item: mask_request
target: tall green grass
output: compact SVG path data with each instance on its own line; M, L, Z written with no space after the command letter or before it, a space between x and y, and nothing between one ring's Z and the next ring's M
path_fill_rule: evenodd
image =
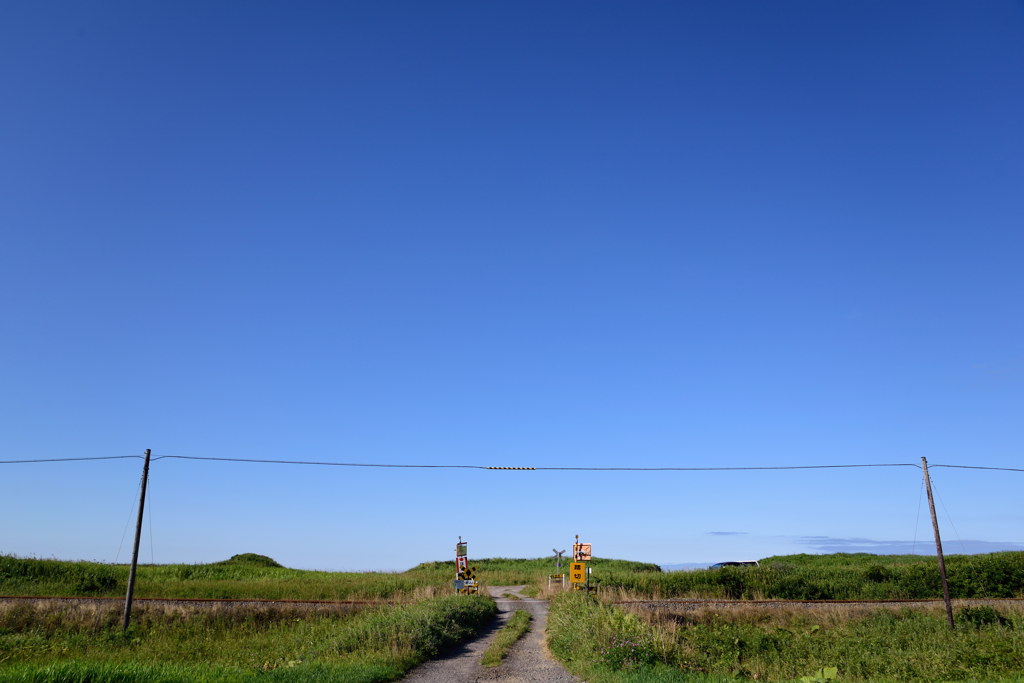
M71 660L42 665L17 665L0 669L4 681L11 683L136 683L144 681L152 683L179 683L190 680L201 680L211 683L231 683L245 679L246 674L243 670L219 667L207 668L200 672L193 666L174 664L106 663Z
M671 649L665 646L656 629L642 618L612 605L601 603L582 593L574 592L555 596L550 603L547 626L547 641L550 650L570 671L592 683L692 682L719 683L733 679L689 671L684 671L670 665Z
M391 681L401 676L406 670L475 633L492 619L497 609L492 600L483 597L451 595L408 605L380 606L356 612L306 615L297 607L275 609L243 608L192 611L184 609L146 607L126 633L120 631L116 608L98 607L71 617L53 608L30 604L0 609L0 680L139 681L162 680L246 680L256 677L289 680Z
M573 671L591 682L745 680L776 681L814 680L814 673L836 666L841 681L1019 681L1024 667L1024 616L1019 608L965 608L957 613L958 630L948 630L942 607L922 609L874 609L855 613L844 607L811 611L804 608L771 608L750 605L738 610L704 610L674 614L667 612L644 616L576 594L566 594L553 599L548 622L549 648Z
M597 558L591 564L594 582L604 589L617 588L628 594L649 597L696 597L734 599L765 598L799 600L830 599L928 599L942 596L938 571L934 557L835 554L775 556L761 560L761 567L728 567L716 570L664 573L654 564ZM261 555L246 554L213 564L140 566L136 588L137 597L302 599L309 600L404 600L448 591L454 574L453 562L426 562L404 572L350 573L288 569ZM0 595L94 596L120 597L124 594L128 570L127 566L17 558L0 554ZM1024 597L1024 552L1005 552L982 555L949 555L946 564L953 598ZM554 571L551 559L486 558L473 561L482 582L489 585L527 584L534 591L547 586L547 576Z
M830 555L795 555L771 557L761 560L759 567L732 567L665 574L634 573L617 575L609 581L609 585L638 595L656 597L699 597L733 599L763 598L797 600L838 599L882 600L887 599L924 599L942 597L941 586L935 558L918 556L886 556L863 554L834 554ZM946 560L950 589L953 598L996 598L1024 596L1024 552L1005 552L983 555L949 555Z
M114 594L127 580L127 570L116 566L89 562L70 562L55 560L17 558L10 555L0 555L0 593L11 595L52 595L57 596L80 595L86 596Z
M481 663L486 667L498 667L506 657L512 646L528 631L531 620L531 616L529 612L522 610L516 610L501 629L494 637L491 643L482 656Z

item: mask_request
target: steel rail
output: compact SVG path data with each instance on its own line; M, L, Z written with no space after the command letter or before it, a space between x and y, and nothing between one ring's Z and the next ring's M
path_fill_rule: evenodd
M251 604L256 603L269 605L284 604L329 605L343 606L362 605L387 605L410 604L411 602L391 600L346 600L342 601L282 599L273 600L258 598L185 598L146 597L135 598L134 602L160 602L222 604ZM0 595L0 601L33 600L80 602L103 602L122 603L124 598L105 596L90 597L86 596L14 596Z
M892 604L923 603L927 604L936 603L940 604L944 602L943 598L898 599L878 600L863 600L795 599L791 600L777 599L743 600L684 598L667 598L663 599L624 600L606 601L610 604L627 605L689 605L708 606L721 605L730 606L753 605L828 605L832 604L849 605L883 605ZM1024 602L1024 598L954 598L954 602L966 603L975 602Z

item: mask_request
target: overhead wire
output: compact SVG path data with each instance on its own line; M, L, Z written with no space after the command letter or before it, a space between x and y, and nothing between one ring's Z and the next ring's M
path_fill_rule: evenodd
M267 459L212 457L171 455L153 456L152 460L173 459L228 462L309 465L316 466L367 467L390 468L432 468L463 469L489 469L485 466L473 465L404 464L360 463L333 462L327 461L312 461Z
M38 463L57 462L88 461L110 460L123 459L144 459L143 455L127 455L123 456L107 456L85 457L63 458L35 459L0 460L0 464Z
M1024 468L1011 468L1001 467L979 466L944 464L929 464L929 468L948 468L965 469L986 470L1001 471L1024 472Z
M581 466L570 467L562 466L517 467L456 464L425 464L367 463L300 460L176 455L153 455L152 460L169 459L216 462L372 468L411 469L519 470L548 471L673 472L695 472L782 471L836 469L911 467L922 469L921 465L916 463L871 463L803 465L745 466L653 467ZM144 455L124 455L59 458L0 460L0 464L17 464L98 461L126 459L144 459ZM967 469L993 471L1024 472L1024 468L1016 468L974 465L930 464L932 468ZM151 561L155 561L152 521L151 516L149 520ZM953 524L944 502L940 500L948 520ZM917 517L919 522L922 496L919 496ZM962 547L963 543L954 524L954 531ZM119 556L124 540L124 533L116 555ZM915 525L914 540L915 551L918 530Z
M173 459L201 461L346 467L381 468L503 470L556 471L675 471L686 472L709 471L765 471L905 467L922 468L918 463L868 463L813 465L741 466L659 467L577 466L538 466L522 467L449 464L368 463L225 457L172 455L154 455L151 460ZM1 460L0 464L17 464L94 461L125 459L144 459L143 455L126 455L61 458ZM1017 472L1024 472L1024 468L943 464L929 464L933 468L949 468Z
M828 465L767 466L700 467L550 467L538 467L533 469L542 470L569 471L750 471L783 470L824 469L849 468L897 467L920 467L913 463L887 463L885 464L850 464Z
M223 462L236 462L325 466L380 468L427 468L450 469L503 470L568 471L734 471L767 470L829 469L838 468L897 467L921 467L914 463L854 464L828 465L760 466L714 467L602 467L592 466L572 467L550 466L524 467L507 467L476 465L430 464L399 464L288 460L276 459L235 458L203 456L160 455L152 457L154 460L167 459L178 459Z

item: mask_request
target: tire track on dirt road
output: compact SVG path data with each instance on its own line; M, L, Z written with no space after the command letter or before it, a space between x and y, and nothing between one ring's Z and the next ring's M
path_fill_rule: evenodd
M491 587L488 591L495 599L499 612L495 625L474 639L440 657L415 668L403 681L410 683L466 683L489 682L516 683L580 683L580 679L573 676L548 653L544 640L548 607L547 601L522 596L521 591L525 586ZM497 632L517 609L528 611L532 617L529 631L512 647L506 660L497 668L484 668L481 663L482 656ZM503 594L516 595L519 599L502 598Z

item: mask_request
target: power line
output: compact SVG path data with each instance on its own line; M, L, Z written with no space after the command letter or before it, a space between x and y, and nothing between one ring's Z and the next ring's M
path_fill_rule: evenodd
M896 467L921 467L913 463L889 463L887 464L850 464L828 465L778 466L747 466L725 467L539 467L530 469L545 470L574 471L750 471L783 470L822 469L851 468Z
M112 460L119 459L143 459L144 456L138 455L127 455L125 456L82 457L74 458L31 459L15 460L0 460L0 464L36 463L59 462L84 461Z
M1024 469L1020 468L1006 468L1000 467L978 466L956 465L945 465L941 464L931 465L930 463L929 468L948 468L967 469L986 470L1001 471L1024 472Z
M918 463L873 463L809 465L669 467L614 467L587 466L575 467L553 466L488 466L480 465L367 463L221 457L206 456L154 455L153 460L171 459L199 461L345 467L408 469L447 469L545 471L634 471L640 472L762 471L907 467L920 468ZM141 455L65 458L0 460L0 464L15 464L90 461L125 459L143 459ZM1017 472L1024 472L1024 468L1012 468L947 464L933 464L932 468L949 468Z
M447 465L425 464L392 464L370 463L356 463L313 461L232 458L169 455L155 456L154 460L171 459L228 462L263 463L323 466L394 468L479 469L489 469L485 466L471 465Z
M819 465L705 467L610 467L588 466L579 467L543 466L500 466L436 464L355 463L351 462L316 461L198 456L170 455L157 455L152 460L172 459L217 462L226 462L315 466L382 468L506 470L553 471L751 471L891 467L921 467L913 463L853 464ZM113 456L105 458L72 458L37 460L0 461L0 464L42 462L57 462L83 460L98 460L122 458L142 458L142 456Z
M826 465L778 466L710 467L520 467L469 465L356 463L312 461L284 460L164 455L154 457L155 460L166 459L181 459L226 462L239 462L328 466L382 468L428 468L451 469L504 470L564 471L727 471L821 469L883 467L921 467L913 463L869 464Z

